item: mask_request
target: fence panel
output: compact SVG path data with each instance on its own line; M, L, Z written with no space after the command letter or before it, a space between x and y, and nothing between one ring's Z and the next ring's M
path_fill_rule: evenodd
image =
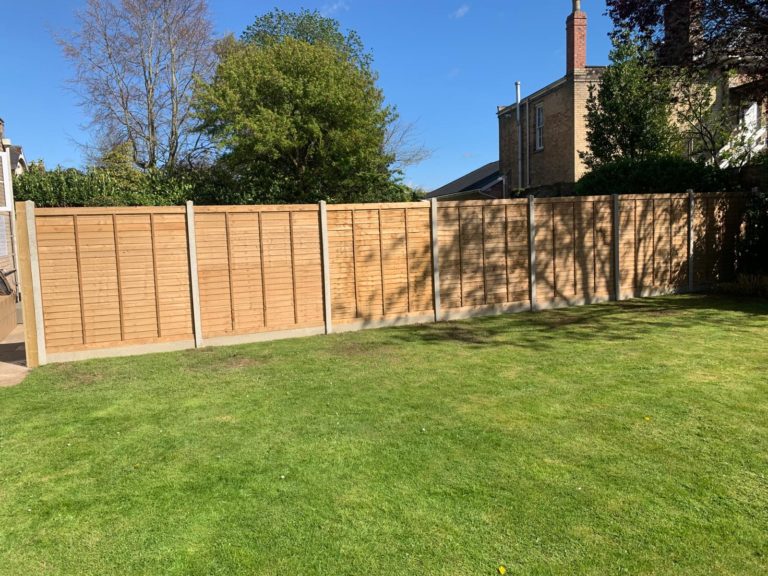
M688 197L683 195L632 195L622 196L620 225L621 235L620 255L621 269L621 293L626 297L646 295L684 289L688 284L688 258L687 254L688 232Z
M745 195L719 194L694 194L695 203L693 227L694 233L694 281L697 286L707 286L716 282L733 280L735 274L736 252L736 243L741 230L746 201Z
M563 305L604 300L613 297L613 215L610 197L586 197L582 198L552 198L536 200L536 232L535 236L537 297L538 306Z
M438 235L441 297L443 307L448 311L473 313L505 307L528 307L528 234L527 201L519 199L507 200L446 202L438 203Z
M252 206L198 207L194 208L203 339L323 326L322 274L320 252L319 214L317 205L296 205L292 206Z
M328 205L328 225L333 326L343 330L356 326L425 317L434 309L432 304L430 218L429 205L425 203L393 203L385 204Z
M153 208L135 209L84 208L74 209L37 209L35 218L46 350L53 353L192 339L191 310L184 213L182 208Z

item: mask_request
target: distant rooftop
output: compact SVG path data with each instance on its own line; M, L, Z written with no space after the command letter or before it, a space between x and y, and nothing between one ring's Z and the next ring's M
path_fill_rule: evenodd
M490 189L501 180L498 161L493 161L453 181L430 192L425 196L428 198L442 198L446 197L466 194L470 192L477 192L482 193Z

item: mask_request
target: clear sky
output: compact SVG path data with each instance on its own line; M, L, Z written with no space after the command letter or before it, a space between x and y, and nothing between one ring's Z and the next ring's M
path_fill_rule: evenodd
M571 9L571 0L287 0L208 0L217 35L232 32L238 35L257 16L277 6L285 10L316 9L339 20L343 28L356 29L371 52L388 102L396 106L405 122L415 122L420 140L433 152L429 159L407 171L406 181L430 190L498 157L496 106L514 101L514 80L521 80L523 96L562 76L565 71L565 20ZM24 147L27 160L43 158L47 166L82 166L83 158L77 143L89 140L83 128L86 119L66 83L72 72L52 37L74 26L73 14L86 0L2 0L0 35L4 49L4 71L0 78L0 116L6 121L6 136ZM607 64L610 26L603 0L582 0L582 9L588 13L588 64Z

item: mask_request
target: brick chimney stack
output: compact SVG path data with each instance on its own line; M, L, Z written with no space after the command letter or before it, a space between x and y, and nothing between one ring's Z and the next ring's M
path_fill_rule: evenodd
M571 74L575 70L586 68L587 15L581 9L581 0L573 0L573 11L568 17L566 21L567 44L566 51L567 64L566 69L567 74Z

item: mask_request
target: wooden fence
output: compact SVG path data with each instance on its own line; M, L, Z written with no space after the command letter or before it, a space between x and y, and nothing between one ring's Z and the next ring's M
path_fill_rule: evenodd
M30 202L17 204L19 248L28 365L35 366L51 362L215 345L465 317L472 315L570 305L700 288L733 275L736 241L743 216L744 196L692 194L682 195L607 196L483 201L332 205L139 207L103 208L37 208Z

